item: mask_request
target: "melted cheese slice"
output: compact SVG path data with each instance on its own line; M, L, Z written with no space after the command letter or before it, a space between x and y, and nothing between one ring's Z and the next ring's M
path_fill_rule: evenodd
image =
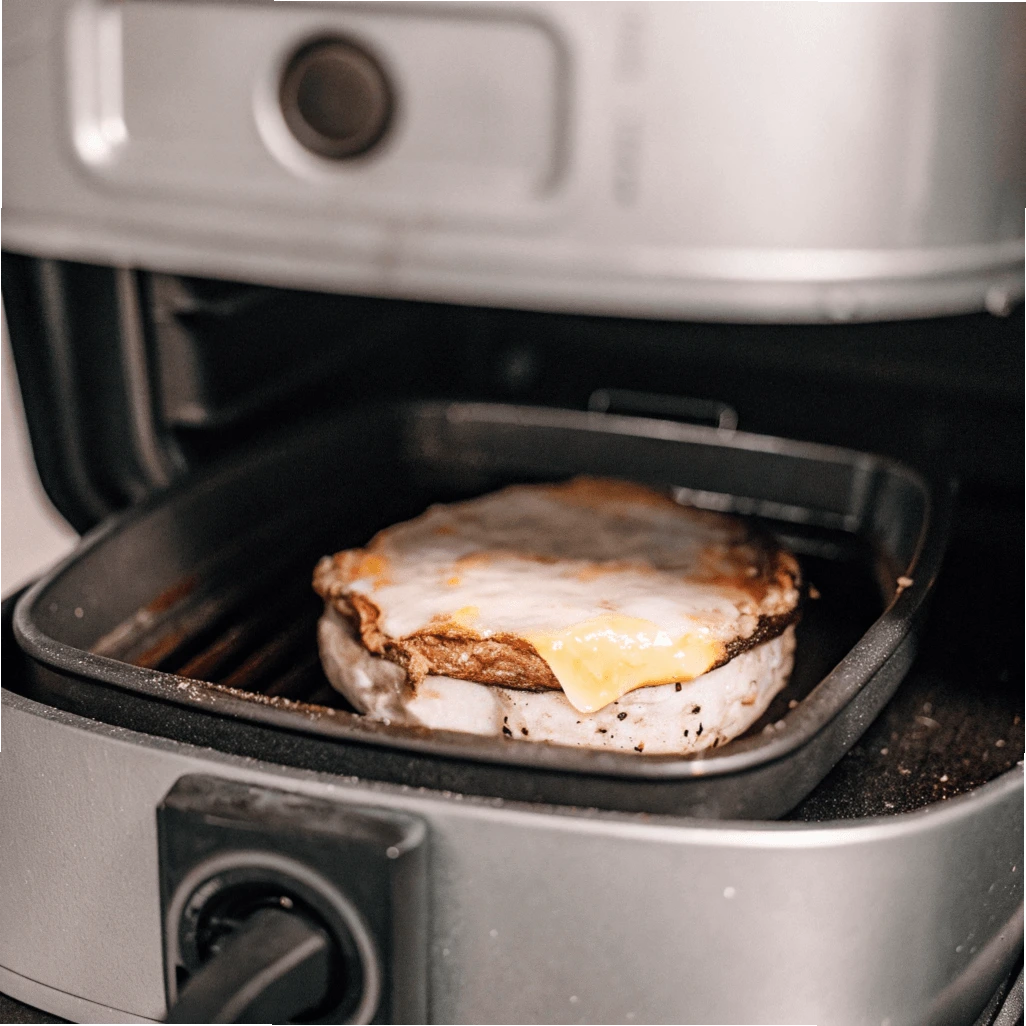
M724 644L693 634L674 637L649 620L609 613L556 631L527 635L527 639L549 666L571 704L582 713L594 713L640 686L692 680L706 672L724 658Z

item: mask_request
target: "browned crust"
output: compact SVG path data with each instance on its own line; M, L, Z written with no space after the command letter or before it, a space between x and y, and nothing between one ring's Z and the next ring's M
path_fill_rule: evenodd
M612 478L579 475L568 480L545 486L531 485L513 486L509 489L526 488L533 490L543 487L561 502L604 509L616 504L633 505L644 505L659 508L670 508L678 512L684 509L668 492L635 482ZM700 517L705 516L705 512L686 508L689 514L693 512Z
M745 638L738 638L726 643L724 658L715 664L710 670L726 664L740 654L781 635L790 625L799 623L801 616L801 604L799 601L792 610L785 614L770 616L760 616L752 634Z
M514 635L500 635L484 638L454 623L440 623L403 638L393 638L382 631L379 624L380 611L373 601L355 592L324 598L353 625L368 651L388 659L404 669L411 685L416 686L428 675L440 675L511 688L534 691L561 688L548 665L529 642Z

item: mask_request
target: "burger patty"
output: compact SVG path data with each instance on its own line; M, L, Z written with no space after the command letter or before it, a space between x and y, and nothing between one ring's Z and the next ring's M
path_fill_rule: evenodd
M510 692L549 693L579 716L594 716L637 692L695 681L782 637L799 615L800 576L795 558L736 518L684 508L654 489L621 481L580 478L558 485L518 485L466 502L434 506L419 517L381 531L365 548L346 550L318 563L313 584L328 606L322 632L322 658L331 681L348 693L353 684L341 682L339 653L355 644L376 662L392 665L390 682L399 682L412 700L428 680L465 681ZM773 677L789 656L794 641L777 644ZM326 658L327 637L335 656Z

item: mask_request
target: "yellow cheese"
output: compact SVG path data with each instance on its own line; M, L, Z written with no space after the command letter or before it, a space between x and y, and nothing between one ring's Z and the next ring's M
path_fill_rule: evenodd
M549 666L571 704L582 713L594 713L638 687L695 679L721 661L725 653L722 643L694 634L673 637L648 620L616 614L605 614L560 630L527 635L527 639Z

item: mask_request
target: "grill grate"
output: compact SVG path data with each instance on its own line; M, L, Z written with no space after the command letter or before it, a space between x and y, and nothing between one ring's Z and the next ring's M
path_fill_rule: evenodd
M316 647L316 624L323 605L311 589L309 572L292 569L265 577L246 580L202 582L194 576L173 585L132 618L93 645L93 652L137 665L240 691L352 711L344 698L330 686L322 670Z

